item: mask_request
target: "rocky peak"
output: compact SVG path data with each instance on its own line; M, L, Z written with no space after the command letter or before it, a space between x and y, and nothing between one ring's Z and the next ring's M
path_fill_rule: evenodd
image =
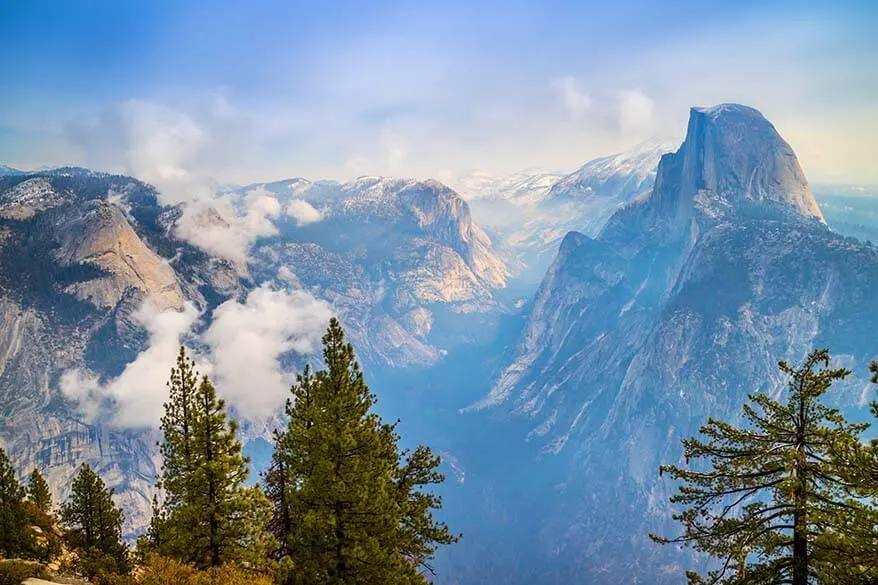
M691 109L686 138L677 152L662 157L649 207L665 215L671 214L683 220L694 206L713 216L755 207L775 207L797 216L825 221L793 150L766 118L755 109L737 104L723 104L715 107Z
M56 255L63 265L93 264L108 273L106 277L78 283L69 291L97 306L113 307L119 302L127 290L134 289L154 299L161 307L180 308L183 303L183 296L173 270L167 262L146 246L129 223L121 209L114 204L94 201L84 204L81 209L57 225L59 245Z

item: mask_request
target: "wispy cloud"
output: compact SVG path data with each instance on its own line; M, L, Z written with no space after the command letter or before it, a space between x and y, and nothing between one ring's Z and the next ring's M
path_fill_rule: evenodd
M619 93L619 122L621 131L624 136L642 136L647 133L651 132L653 125L654 101L639 90L626 90Z
M592 100L590 96L579 89L575 77L571 75L569 75L553 80L552 84L558 91L566 108L572 115L577 116L586 112L592 107Z

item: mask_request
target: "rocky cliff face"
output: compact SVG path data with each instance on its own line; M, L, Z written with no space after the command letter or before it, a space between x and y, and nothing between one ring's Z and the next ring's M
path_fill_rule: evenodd
M72 171L28 177L5 177L0 185L0 233L0 402L4 411L0 437L23 475L35 466L42 468L58 500L67 496L71 478L85 460L94 466L116 491L131 528L143 525L148 511L155 471L154 439L143 433L114 431L97 424L86 424L58 390L58 374L67 369L88 367L107 372L141 348L140 334L131 325L127 314L149 295L167 307L179 307L184 297L179 280L167 261L151 249L137 233L120 207L105 200L108 192L126 190L134 198L145 193L146 186L127 178Z
M676 553L649 544L648 532L674 530L666 500L672 487L657 476L657 465L678 460L680 438L693 434L706 417L734 418L749 391L781 392L776 360L799 361L811 347L826 346L858 375L834 394L839 405L855 406L860 402L867 364L878 351L867 332L878 324L868 300L878 281L878 249L829 231L790 147L757 111L739 105L692 110L686 139L678 151L662 157L651 195L618 211L595 239L575 232L567 235L537 294L516 357L487 397L472 408L502 408L530 420L530 441L541 443L543 451L575 460L559 478L559 506L544 521L540 546L566 579L610 583L634 577L652 582L678 582L682 574Z

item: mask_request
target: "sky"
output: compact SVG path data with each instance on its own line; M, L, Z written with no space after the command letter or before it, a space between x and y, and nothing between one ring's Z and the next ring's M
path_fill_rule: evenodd
M878 1L690 1L616 0L609 2L538 0L437 1L217 1L182 2L163 0L96 1L32 0L0 3L0 72L0 163L20 168L67 164L127 172L148 180L191 173L223 183L249 183L291 177L348 179L365 174L440 178L449 181L473 171L504 174L528 168L570 170L595 157L620 151L652 137L682 138L690 106L739 101L762 111L792 145L812 182L878 184L878 19Z

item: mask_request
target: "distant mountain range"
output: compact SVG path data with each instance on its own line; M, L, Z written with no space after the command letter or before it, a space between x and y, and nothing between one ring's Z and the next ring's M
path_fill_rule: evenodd
M656 169L661 155L672 150L673 143L655 140L640 144L630 151L593 160L569 173L526 172L491 180L484 174L471 175L458 181L457 186L463 197L469 200L474 215L497 240L499 248L524 265L518 277L530 283L539 282L551 262L563 237L572 229L595 236L613 213L622 206L648 193L654 181Z
M223 188L211 198L168 206L156 188L134 178L69 167L29 172L0 168L0 438L23 475L38 465L61 498L78 466L87 461L105 477L126 513L129 537L145 527L159 463L155 428L115 416L116 399L154 403L151 387L138 386L134 395L100 394L124 377L127 368L183 341L201 356L212 356L220 339L231 358L270 336L274 353L253 366L271 370L258 383L276 382L317 355L305 338L280 338L332 312L339 315L378 394L383 416L402 418L406 442L427 441L444 455L449 480L442 489L451 527L466 534L463 543L440 553L438 583L455 584L679 583L691 558L647 542L648 532L673 530L667 500L672 487L657 476L657 465L680 459L679 439L694 432L707 416L733 417L748 391L781 392L776 360L798 360L813 346L827 345L856 375L836 394L839 405L858 410L866 396L865 365L878 354L873 296L878 284L878 251L861 236L870 233L869 207L828 191L815 198L791 147L759 112L745 106L727 105L692 109L685 139L679 147L659 140L589 162L570 173L527 171L503 178L476 173L449 186L430 180L365 177L347 183L299 178ZM273 417L253 416L243 422L243 433L256 468L264 461ZM259 393L260 387L231 388L228 381L219 392ZM291 320L289 331L273 322L277 317Z

